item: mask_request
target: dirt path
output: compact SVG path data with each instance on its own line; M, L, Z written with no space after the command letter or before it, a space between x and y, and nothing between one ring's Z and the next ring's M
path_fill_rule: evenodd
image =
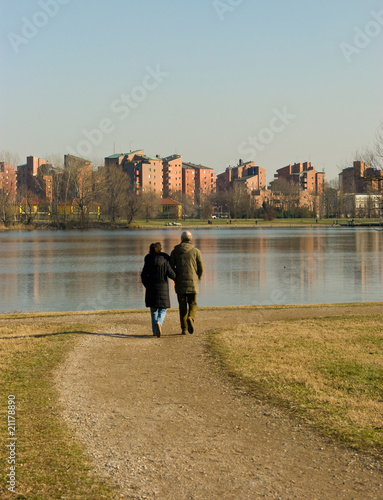
M199 310L195 335L180 336L176 311L170 311L165 322L164 335L158 339L149 334L149 312L97 317L98 331L89 330L90 336L85 336L57 375L57 382L65 411L63 416L79 440L83 442L94 461L97 472L119 485L122 498L174 500L191 499L234 499L238 500L266 498L279 499L383 499L383 474L373 462L339 446L329 443L269 406L238 392L219 371L205 349L206 332L213 328L235 324L278 319L323 316L366 312L346 307L341 310L330 308L302 308L265 312L248 309L240 310ZM87 318L94 324L95 316ZM383 312L382 305L376 311Z

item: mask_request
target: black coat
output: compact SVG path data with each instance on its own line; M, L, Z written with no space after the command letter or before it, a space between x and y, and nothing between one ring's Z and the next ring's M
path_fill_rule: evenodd
M159 254L150 254L146 255L143 269L141 273L141 280L146 289L145 298L146 307L161 308L170 308L170 303L168 278L175 280L175 273L172 269L169 263L169 255L162 253Z

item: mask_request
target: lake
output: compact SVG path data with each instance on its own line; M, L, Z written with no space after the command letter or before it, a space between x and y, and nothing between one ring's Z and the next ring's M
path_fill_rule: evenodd
M317 228L245 228L193 229L194 243L201 250L206 268L197 301L200 306L304 304L381 301L383 264L381 256L383 240L383 233L372 228L341 228L337 227ZM0 233L0 312L61 311L145 308L143 287L140 280L143 259L151 242L160 241L168 254L180 239L180 229L165 229L134 231L66 231L6 232ZM171 300L173 308L178 305L171 283Z

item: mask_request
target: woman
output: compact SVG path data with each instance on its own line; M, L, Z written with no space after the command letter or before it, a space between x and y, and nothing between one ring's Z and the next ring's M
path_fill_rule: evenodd
M151 314L152 328L153 335L160 337L162 332L162 325L166 315L167 310L170 306L169 287L168 278L174 280L176 276L169 263L169 256L161 251L162 249L160 242L150 244L149 254L145 256L144 265L141 275L142 282L146 289L145 296L145 301L146 307L150 307Z

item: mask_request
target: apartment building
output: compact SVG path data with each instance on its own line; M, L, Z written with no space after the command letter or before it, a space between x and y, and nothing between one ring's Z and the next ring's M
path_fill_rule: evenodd
M383 171L375 169L363 161L354 161L353 166L345 169L339 174L340 188L343 193L357 193L362 194L383 193Z
M266 172L264 168L257 166L256 167L254 162L245 162L244 164L240 158L238 165L234 167L229 167L222 173L217 176L217 191L225 191L236 182L244 183L243 184L248 192L251 193L265 188L266 184Z
M242 184L248 193L250 194L263 188L264 186L260 187L260 182L259 175L246 175L248 176L243 176L239 178L234 179L232 182L233 185L238 184Z
M72 155L64 155L64 178L71 182L73 191L71 194L74 198L81 198L88 197L93 189L93 173L92 162L86 160L82 158Z
M163 167L162 160L159 156L153 157L144 155L140 157L140 161L136 163L134 173L134 184L136 189L136 193L143 192L153 192L162 197L163 193Z
M362 217L377 218L382 216L383 198L383 194L349 193L342 194L342 215L346 217Z
M105 163L105 167L109 167L113 166L118 167L122 167L130 163L134 163L134 159L144 155L144 149L137 150L126 153L122 153L114 154L109 156L104 159Z
M183 192L183 184L182 161L182 156L175 154L170 156L169 156L162 159L163 165L163 198L169 198L173 194L179 192Z
M195 170L191 167L189 167L184 164L183 163L182 170L182 180L183 186L182 191L184 195L188 196L188 197L192 202L194 205L195 199Z
M175 193L180 192L188 196L194 203L196 196L201 197L216 191L216 175L212 168L191 163L184 163L181 155L175 154L165 157L145 155L144 150L140 149L129 153L117 154L112 155L105 158L105 167L115 166L123 169L128 175L134 188L134 192L137 194L144 192L152 191L165 198L169 198Z
M8 196L12 199L14 199L16 195L16 172L14 166L6 162L0 162L0 192L2 192Z
M275 187L276 181L283 179L289 182L293 182L300 190L307 191L312 194L319 195L323 193L325 172L316 172L315 168L311 164L311 162L305 162L303 163L297 163L280 168L275 175L275 179L271 184L271 188Z
M53 165L43 159L32 156L27 156L27 163L17 167L17 172L16 176L17 188L18 193L26 195L34 195L51 201L53 194Z
M163 159L158 154L156 157L145 155L144 150L140 149L129 153L117 154L112 155L105 158L105 167L107 168L113 166L120 167L128 176L133 187L134 193L138 195L142 192L152 192L156 193L161 197L163 193ZM174 161L170 163L173 165Z
M185 163L184 161L183 166L186 168L192 168L195 173L195 198L200 201L203 197L207 196L216 191L216 175L213 169L209 167L198 165L191 163Z

